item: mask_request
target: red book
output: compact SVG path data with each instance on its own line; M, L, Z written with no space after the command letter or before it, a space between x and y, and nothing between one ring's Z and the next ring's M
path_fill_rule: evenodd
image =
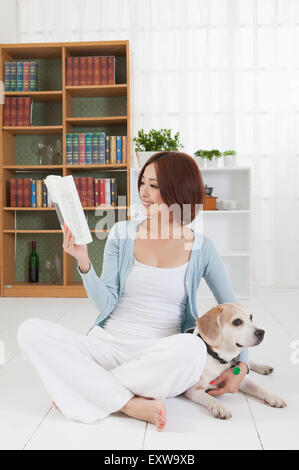
M7 97L5 99L3 117L3 126L10 126L11 124L11 98Z
M30 178L26 178L23 180L24 184L24 207L31 207L31 187Z
M94 178L92 177L87 177L87 206L89 207L93 207L95 206L94 197Z
M87 85L89 86L94 84L93 81L94 63L94 57L92 56L88 56L87 59Z
M67 57L66 58L66 86L72 86L72 60L73 58L69 56Z
M24 62L23 65L23 91L29 91L30 73L30 62Z
M24 102L24 126L31 126L31 113L32 97L25 97L23 98Z
M101 57L100 58L100 84L102 85L106 85L107 83L107 72L108 74L107 65L107 57L103 57L105 56Z
M80 177L80 187L81 199L81 203L83 207L87 207L88 206L87 189L87 177Z
M80 83L79 78L79 57L73 57L72 64L72 78L73 86L79 86Z
M100 57L96 56L95 58L94 56L94 60L93 62L94 66L93 71L93 84L95 85L99 85L101 84L100 79Z
M98 178L94 178L94 184L95 202L95 207L99 206L100 204L100 179Z
M106 206L105 205L105 179L102 179L101 177L100 182L100 205Z
M107 81L108 84L111 85L115 84L115 57L113 56L108 56L107 59L108 66Z
M11 126L17 126L17 99L16 97L12 97L11 100Z
M80 177L74 177L74 180L76 187L80 200L81 200L80 187Z
M23 179L21 178L17 178L16 189L17 187L17 203L16 207L24 207L24 188Z
M16 178L12 178L10 181L10 207L17 207L17 182Z
M87 84L87 57L80 57L79 60L79 72L80 86L86 86Z
M20 97L18 97L17 100L17 126L24 126L24 98Z

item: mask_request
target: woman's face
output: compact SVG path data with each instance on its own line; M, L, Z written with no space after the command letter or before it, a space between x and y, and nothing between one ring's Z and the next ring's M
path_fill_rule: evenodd
M148 216L152 216L156 214L159 206L164 203L163 202L158 185L157 176L154 163L150 163L152 164L147 165L144 171L140 186L139 195L143 205L143 209L144 213Z

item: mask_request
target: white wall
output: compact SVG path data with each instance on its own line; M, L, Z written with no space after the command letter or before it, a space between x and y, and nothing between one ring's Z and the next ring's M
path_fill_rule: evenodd
M17 43L17 4L16 0L0 0L0 43Z

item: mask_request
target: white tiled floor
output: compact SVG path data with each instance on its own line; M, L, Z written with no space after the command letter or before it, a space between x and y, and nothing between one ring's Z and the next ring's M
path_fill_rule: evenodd
M258 382L283 396L289 404L286 409L274 409L251 397L242 394L226 395L219 399L230 408L233 416L231 420L223 421L214 419L208 411L182 397L166 400L168 422L163 432L158 433L154 426L116 413L95 425L88 425L67 421L51 404L51 400L30 363L23 361L17 342L16 333L19 324L29 317L47 318L84 335L98 313L87 299L28 299L0 298L0 338L6 345L6 363L0 367L0 449L206 449L299 449L298 425L299 421L299 364L291 364L291 341L299 338L299 290L257 290L251 300L241 301L254 316L254 324L266 330L265 340L259 347L250 351L250 357L260 362L273 365L275 369L273 375L267 377L255 375ZM200 301L200 309L203 313L216 302L205 299Z

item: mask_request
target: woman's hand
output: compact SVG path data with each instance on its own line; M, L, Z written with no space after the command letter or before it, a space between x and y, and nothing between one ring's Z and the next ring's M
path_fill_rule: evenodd
M75 258L78 261L79 265L89 266L89 259L88 254L87 245L78 245L74 244L74 238L68 227L64 223L64 228L63 247L64 251Z
M233 373L233 369L231 368L223 372L218 378L211 382L213 385L217 385L217 388L209 391L207 393L214 396L218 396L227 393L236 393L239 389L242 382L244 378L247 374L247 365L241 362L237 366L241 368L240 374L236 375Z

